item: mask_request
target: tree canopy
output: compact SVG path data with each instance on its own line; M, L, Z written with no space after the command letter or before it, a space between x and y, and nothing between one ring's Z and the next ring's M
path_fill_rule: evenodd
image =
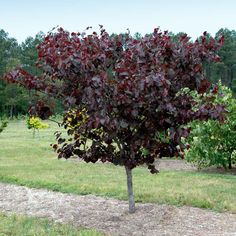
M15 39L10 37L6 31L0 29L0 78L5 73L18 65L29 72L34 75L38 75L42 72L35 65L35 61L37 60L38 54L36 47L40 42L42 42L45 36L43 32L40 32L33 37L28 37L23 43L18 43ZM205 62L204 68L204 72L206 76L211 82L216 83L221 80L223 84L231 88L234 95L236 90L235 77L236 74L235 61L236 41L235 30L231 30L226 28L227 29L220 29L216 34L215 39L218 39L223 33L225 37L225 41L223 46L219 51L219 55L221 58L221 62L216 64L210 64ZM21 114L27 114L27 108L28 104L32 104L32 99L35 95L34 91L30 92L30 93L23 89L19 89L17 85L13 85L9 86L1 80L0 82L0 116L8 116L12 117ZM169 34L172 38L178 42L179 38L186 33L181 32L176 34L172 33ZM56 105L54 110L58 113L62 111L59 101L53 101ZM137 32L133 37L138 39L143 37L141 34ZM112 34L111 37L116 36L116 34ZM15 93L13 98L11 94ZM211 37L209 34L207 37Z

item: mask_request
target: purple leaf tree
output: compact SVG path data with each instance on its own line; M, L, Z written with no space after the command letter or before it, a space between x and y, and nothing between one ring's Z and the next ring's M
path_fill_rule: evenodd
M43 73L38 78L19 68L9 73L4 77L7 81L20 84L29 89L34 89L58 98L63 102L65 109L63 124L69 135L69 139L62 138L60 133L57 133L57 143L53 147L57 151L59 158L69 158L74 155L86 161L94 163L98 161L111 163L124 166L126 170L130 213L135 212L135 205L132 182L132 170L139 165L146 165L151 173L157 173L154 163L155 158L181 156L185 147L181 141L181 137L187 137L190 131L185 124L197 119L205 120L210 118L223 120L224 107L214 105L211 100L198 103L193 99L189 92L183 92L186 87L189 91L196 90L200 93L204 93L211 85L205 78L203 72L203 61L218 61L217 51L223 43L223 37L217 42L213 38L207 39L205 33L196 42L190 42L188 35L183 35L177 40L172 40L167 31L163 32L156 28L151 35L136 39L127 34L111 36L101 27L100 33L93 32L92 34L69 33L60 27L56 33L49 33L38 47L38 59L37 64ZM51 114L50 108L41 101L34 107L30 111L45 119Z

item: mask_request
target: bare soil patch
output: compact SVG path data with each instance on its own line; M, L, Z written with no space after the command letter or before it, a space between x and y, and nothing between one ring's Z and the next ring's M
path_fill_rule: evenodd
M197 168L197 167L191 164L186 162L185 160L179 159L160 159L155 162L155 164L159 170L181 170L198 171ZM229 174L236 175L236 168L235 166L231 169L226 169L222 167L211 167L200 170L199 171L205 173L227 174Z
M229 174L236 175L236 169L235 165L232 169L225 169L222 167L211 167L200 170L196 169L198 168L192 164L187 162L183 159L177 159L171 158L173 159L167 158L163 158L161 159L157 159L155 162L155 166L156 166L158 170L176 170L193 171L197 171L205 173L227 174ZM82 162L84 161L78 158L73 158L68 161L71 161ZM106 164L104 163L100 162L102 163L100 164Z
M127 209L128 209L127 202L108 198L98 197L90 195L83 196L79 196L71 194L66 194L50 191L43 189L32 189L25 187L0 183L0 212L11 214L13 213L41 217L46 217L60 223L69 223L78 226L96 229L110 235L133 235L158 236L165 235L206 236L204 235L217 236L224 235L231 236L236 235L236 215L227 213L218 213L211 211L185 206L180 208L168 205L148 204L137 204L137 210L135 214L128 214Z
M155 162L155 166L160 170L186 170L195 171L198 169L192 165L184 160L180 159L166 159L162 158L164 159L160 159L156 161Z

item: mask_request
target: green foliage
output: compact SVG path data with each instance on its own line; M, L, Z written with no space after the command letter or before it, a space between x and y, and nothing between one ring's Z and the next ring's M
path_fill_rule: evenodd
M191 134L186 141L190 144L190 149L185 152L185 156L187 161L195 164L199 169L212 166L223 166L224 168L231 167L236 161L236 99L232 96L232 92L228 87L222 86L219 82L219 92L215 98L215 103L220 104L224 104L228 111L224 124L214 120L209 120L204 122L196 121L191 124L192 130ZM205 94L204 96L205 98L209 95Z
M236 68L236 31L225 28L224 29L222 28L217 32L215 37L216 39L224 35L224 43L223 47L219 50L219 55L221 59L222 60L218 63L212 64L206 63L205 67L205 71L207 78L211 80L213 83L217 83L220 79L221 80L223 84L232 89L234 96L236 93L236 82L235 78Z
M8 122L6 121L2 121L0 125L0 134L7 126Z
M39 132L39 129L45 129L49 128L49 125L43 122L42 121L39 117L29 117L26 121L26 122L28 129L33 129L33 136L35 136L35 130L38 130Z
M27 125L28 129L32 129L30 128L37 129L44 129L49 127L49 125L43 122L42 121L40 118L36 117L29 117L31 118L27 119Z
M37 50L36 46L43 40L44 35L41 31L34 37L28 37L25 41L20 44L14 38L10 38L7 32L0 29L0 78L7 72L20 65L25 69L29 71L34 75L40 75L41 70L36 68L35 63L38 56ZM5 83L3 80L0 80L0 116L6 116L12 119L19 115L26 115L28 112L29 103L35 99L36 95L34 90L30 91L30 92L19 86L15 84L10 85ZM53 98L50 98L50 101L53 105L55 113L62 113L62 104ZM43 96L37 94L37 98Z

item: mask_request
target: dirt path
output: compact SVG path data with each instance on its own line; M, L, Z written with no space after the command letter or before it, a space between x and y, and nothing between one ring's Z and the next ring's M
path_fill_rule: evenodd
M201 209L189 207L184 207L178 208L173 206L152 204L137 204L137 212L131 215L127 213L127 202L107 198L97 197L90 195L84 196L80 196L49 191L44 189L32 189L24 187L0 183L0 212L21 214L40 217L46 217L58 222L71 223L77 226L92 228L114 235L135 235L156 236L166 235L206 236L219 236L223 235L232 236L236 236L236 215L227 213L217 213Z
M155 161L155 166L156 166L158 170L185 170L194 171L198 169L192 165L184 160L178 159L164 159L164 158Z

